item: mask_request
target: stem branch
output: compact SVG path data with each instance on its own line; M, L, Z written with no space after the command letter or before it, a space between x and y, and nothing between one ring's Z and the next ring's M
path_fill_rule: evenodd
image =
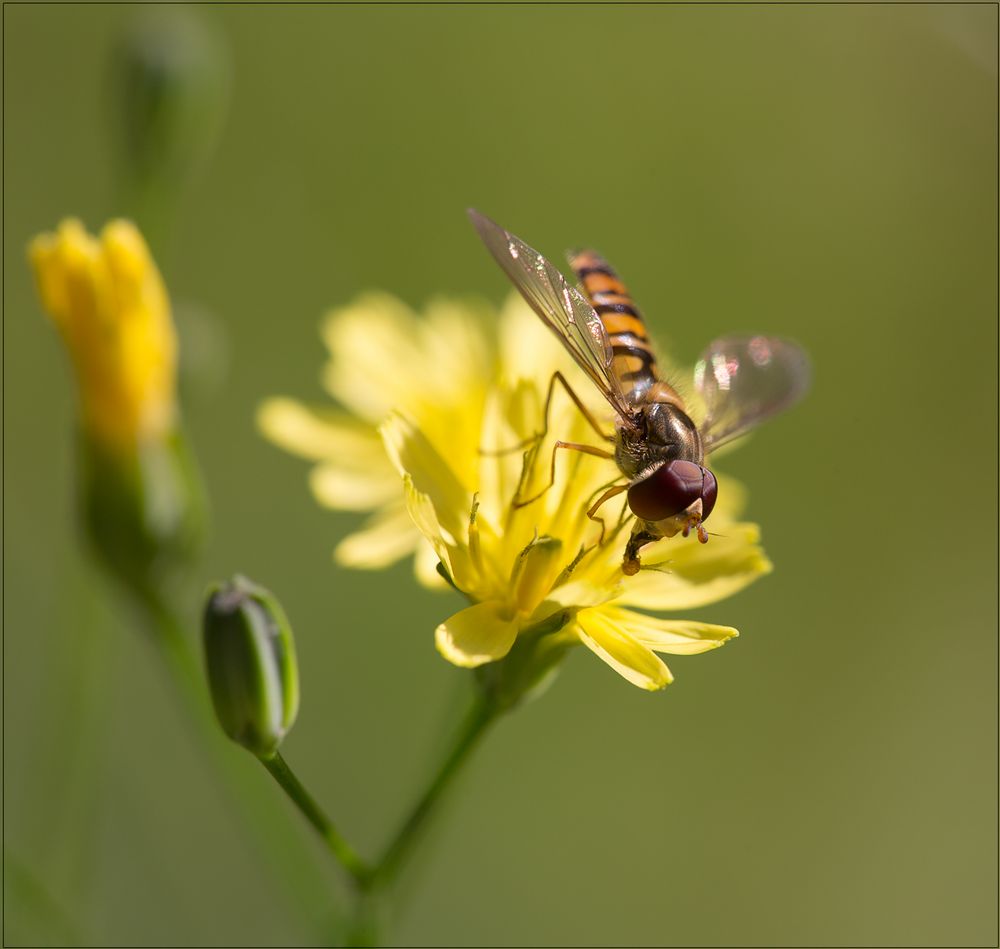
M356 883L361 883L370 873L368 867L338 831L314 799L298 779L278 751L271 758L261 758L260 761L295 805L323 839L329 850L351 876Z
M424 792L363 882L365 892L374 892L387 887L394 881L418 839L420 833L435 810L447 788L500 711L496 703L480 692L468 713L449 752Z
M171 675L189 724L197 732L197 746L223 783L243 823L252 830L256 844L272 866L286 896L294 901L301 913L315 925L319 925L316 908L326 897L326 887L316 861L307 859L305 850L290 850L286 842L290 828L278 823L272 800L267 800L268 795L248 784L228 761L211 752L225 743L214 716L196 650L190 645L185 629L186 624L161 595L144 593L137 602L150 628L151 637Z

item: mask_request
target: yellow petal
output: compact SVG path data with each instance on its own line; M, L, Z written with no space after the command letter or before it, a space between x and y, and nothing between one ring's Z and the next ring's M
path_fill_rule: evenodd
M603 585L581 580L564 584L551 591L546 599L545 603L552 603L564 608L583 609L598 606L616 598L620 592L621 584L609 584Z
M63 332L73 336L72 324L90 324L96 317L96 307L88 278L97 272L101 258L98 241L88 233L78 219L68 218L61 222L56 232L38 235L30 244L29 251L43 305Z
M438 395L436 401L453 394L455 404L459 406L467 395L469 379L485 380L491 373L492 355L490 342L496 317L494 309L483 301L437 297L429 301L418 324L422 349L425 355L426 364L435 368L434 373L424 375L424 387Z
M425 541L418 544L414 559L414 570L416 578L421 585L429 589L442 590L448 589L449 585L436 569L441 561L437 553L429 542Z
M397 500L400 494L400 478L386 463L387 471L372 470L368 472L349 470L335 463L317 465L309 474L310 486L320 505L337 510L369 510Z
M458 543L453 535L442 528L438 520L433 505L428 496L416 490L410 475L404 475L405 504L408 515L417 529L430 544L438 560L443 563L457 586L466 593L473 595L480 587L477 571L473 569L468 547Z
M464 667L475 667L504 657L514 644L519 626L515 619L505 618L503 605L493 600L475 605L458 612L436 628L436 644L440 653L453 664Z
M545 597L562 568L564 559L561 541L557 538L545 536L532 540L517 557L512 571L509 585L517 609L526 614L532 613Z
M701 545L691 539L675 538L659 547L645 564L656 569L644 570L626 581L620 602L625 605L660 611L694 608L713 603L732 595L774 569L758 543L759 529L753 524L733 524L727 526L725 536L712 536L708 544Z
M481 511L495 523L503 523L510 500L516 492L521 479L525 441L535 434L541 426L541 405L536 387L523 382L511 392L494 388L483 408L480 420L479 441L484 451L477 454L477 472L476 483Z
M688 620L668 620L614 607L605 607L602 612L612 622L618 625L637 641L657 652L680 655L701 653L718 647L739 634L735 628Z
M456 543L454 536L443 531L430 498L415 488L412 477L406 473L403 478L405 504L408 515L417 529L440 555L438 559L443 559L446 554L445 548Z
M380 428L387 453L401 475L406 473L411 477L415 490L429 498L439 523L454 538L458 538L467 530L468 520L472 505L472 499L468 491L464 488L447 462L414 424L402 415L392 412Z
M34 266L40 294L71 355L77 377L82 421L89 434L113 449L133 451L137 441L164 438L176 421L175 389L176 341L166 290L142 236L132 223L114 220L105 227L99 240L88 234L78 220L63 220L55 234L40 235L28 249Z
M321 334L332 355L323 375L324 385L332 395L360 416L374 423L380 421L393 407L406 404L408 393L421 391L421 375L428 370L415 339L419 324L412 310L391 294L371 292L358 297L353 303L333 311L326 317L321 328Z
M554 334L548 330L517 292L511 291L501 310L498 330L499 338L500 363L510 375L509 381L514 382L518 379L528 379L540 388L546 385L555 371L559 370L571 378L579 378L578 370Z
M157 322L167 318L169 306L165 287L144 239L133 223L123 220L114 220L105 226L101 234L101 244L114 285L117 305L121 310L140 317L146 314L155 314Z
M344 538L334 550L334 558L340 565L365 569L381 569L412 553L420 540L420 536L411 521L404 507L400 503L387 508L373 517L363 529Z
M577 617L577 632L582 642L617 672L633 684L650 691L661 689L672 682L673 678L667 666L646 646L636 641L599 609L582 611Z
M263 402L257 411L257 424L263 435L288 452L313 460L349 459L355 468L362 469L373 464L384 468L389 467L376 428L341 412L311 408L291 399L276 396Z

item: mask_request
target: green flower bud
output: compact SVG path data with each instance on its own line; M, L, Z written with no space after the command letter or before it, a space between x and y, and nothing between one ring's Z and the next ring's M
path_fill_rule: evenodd
M147 228L152 227L147 215L164 213L182 187L207 164L218 139L226 109L230 81L228 55L224 42L197 11L169 6L142 11L133 21L114 53L112 88L125 174L134 191L132 211Z
M183 433L178 429L164 439L140 443L131 454L111 451L85 433L80 439L80 505L87 535L105 564L140 598L152 597L173 574L189 565L202 548L206 517L205 500L195 462Z
M210 589L205 609L203 623L204 647L209 685L217 718L227 736L263 760L272 757L294 722L298 708L298 672L292 630L282 607L269 591L238 575L230 582Z

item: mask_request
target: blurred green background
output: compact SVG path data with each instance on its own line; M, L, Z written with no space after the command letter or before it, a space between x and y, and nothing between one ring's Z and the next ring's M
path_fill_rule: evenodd
M366 854L377 850L411 798L462 699L465 676L434 652L432 629L459 601L417 588L408 564L377 574L335 568L330 549L361 518L319 511L306 492L306 465L265 444L253 430L254 406L269 393L321 400L319 317L365 288L384 288L417 305L436 292L479 293L499 301L507 287L463 215L474 204L556 259L562 247L592 243L617 264L662 340L687 362L720 333L752 329L797 337L815 361L810 398L725 461L746 485L776 573L701 617L740 626L743 638L712 655L670 661L678 681L663 694L641 694L583 651L569 660L554 690L502 724L478 754L408 884L393 942L408 945L996 945L997 935L997 10L995 6L266 6L191 8L230 68L229 107L216 152L178 204L172 237L156 249L179 311L202 313L186 330L229 368L188 387L185 410L215 508L204 582L240 570L277 591L295 623L303 672L303 710L284 749L302 777ZM65 353L36 305L24 243L71 212L94 228L123 210L112 57L141 10L133 6L4 6L4 935L6 944L295 944L315 940L329 881L319 849L255 762L220 738L215 749L278 817L290 861L304 856L320 869L299 905L273 883L275 866L246 836L150 650L83 556L73 506L73 396Z

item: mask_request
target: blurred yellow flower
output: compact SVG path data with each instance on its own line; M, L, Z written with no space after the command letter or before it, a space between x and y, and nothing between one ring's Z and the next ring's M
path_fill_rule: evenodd
M28 249L42 302L56 325L69 352L76 373L83 428L91 438L113 452L133 452L141 441L163 439L176 423L176 374L177 344L166 291L143 237L132 223L119 219L106 225L99 238L90 235L78 220L66 219L55 232L38 235Z
M678 537L653 545L638 576L625 577L620 567L630 518L624 506L602 509L605 531L584 513L606 485L621 476L612 461L572 452L557 460L555 484L532 503L515 507L514 500L532 497L548 483L554 438L585 442L594 436L568 398L555 394L546 439L522 450L542 428L545 392L553 371L561 370L600 418L600 400L559 345L517 296L511 298L487 336L483 314L456 303L432 303L423 321L390 297L370 296L330 316L324 332L332 357L326 376L326 387L361 418L309 409L288 400L270 400L259 416L264 433L284 447L321 463L313 472L313 490L328 507L379 509L369 530L346 540L337 551L340 561L378 567L416 549L415 525L432 552L418 551L419 574L427 580L439 562L449 581L472 602L436 628L438 651L457 666L476 667L505 658L519 640L544 635L550 644L584 644L632 683L654 691L672 682L672 674L656 653L691 654L713 649L738 634L734 628L689 620L670 620L641 613L634 608L668 611L699 607L731 595L771 569L755 525L735 520L743 494L738 485L722 476L713 524L718 533L707 546ZM381 454L374 427L381 417L380 431L388 458Z
M98 238L89 234L78 220L66 219L53 234L38 235L28 246L41 300L66 345L76 374L81 434L77 444L80 511L87 534L110 569L147 603L156 597L168 573L191 562L200 547L204 532L205 506L196 465L181 428L176 389L177 341L165 286L142 235L132 223L120 219L107 224Z
M486 304L445 299L433 300L420 315L389 294L368 293L347 306L332 311L323 322L321 333L331 355L322 376L324 387L347 411L310 406L285 397L270 398L259 407L258 424L265 437L286 450L317 463L310 475L311 491L322 506L337 510L376 511L363 528L341 540L334 552L335 560L345 566L378 570L414 553L417 577L428 586L444 585L435 569L438 559L431 546L423 541L406 512L399 476L385 452L377 427L394 407L405 410L439 452L447 453L455 473L472 492L479 463L476 442L488 386L494 372L494 354L486 328L496 322L496 313Z

